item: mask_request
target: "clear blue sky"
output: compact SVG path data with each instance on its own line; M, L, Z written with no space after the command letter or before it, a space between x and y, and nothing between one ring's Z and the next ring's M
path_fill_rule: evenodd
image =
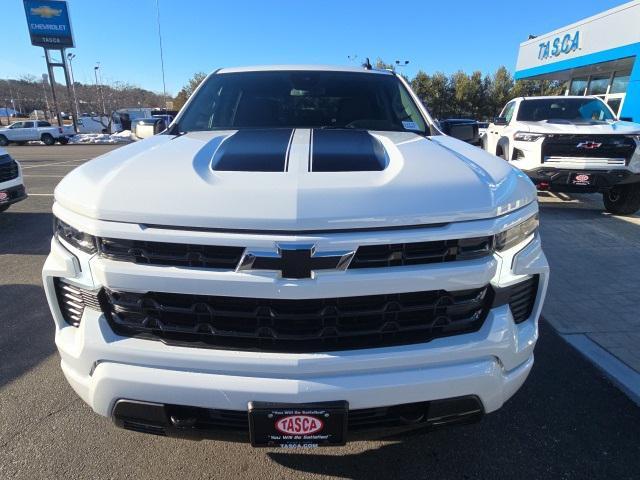
M487 0L483 2L463 0L419 0L412 2L373 0L159 0L164 44L167 90L174 95L193 73L199 71L209 72L221 66L286 63L349 64L348 55L358 55L358 60L381 57L387 61L407 58L411 63L404 72L412 77L417 70L453 72L457 70L491 72L502 64L513 72L519 43L530 33L544 33L626 2L619 0ZM124 81L157 91L162 91L156 20L155 0L68 0L76 42L74 68L76 81L93 82L94 62L101 61L104 82ZM0 0L2 45L0 56L0 78L16 78L24 74L40 75L46 71L41 48L30 46L22 0Z

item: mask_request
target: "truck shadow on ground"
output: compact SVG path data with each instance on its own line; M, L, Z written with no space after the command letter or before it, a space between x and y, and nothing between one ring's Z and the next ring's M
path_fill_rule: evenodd
M23 375L55 352L53 324L42 287L36 285L14 284L0 285L0 348L0 387Z
M17 206L12 206L10 209L0 214L0 254L31 255L48 254L50 249L50 242L52 235L52 226L53 216L49 213L23 212L18 210L12 211Z
M540 341L536 350L536 362L529 378L523 387L502 409L487 416L478 424L433 431L356 453L343 449L296 453L272 451L267 454L275 463L299 472L355 479L390 478L522 478L525 471L524 478L633 478L637 473L639 447L634 439L640 427L640 409L605 379L595 368L572 349L548 326L542 324ZM534 459L530 452L537 452Z

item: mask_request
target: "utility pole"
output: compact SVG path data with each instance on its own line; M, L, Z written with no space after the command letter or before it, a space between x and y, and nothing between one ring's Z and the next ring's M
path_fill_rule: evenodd
M77 56L72 53L68 53L67 56L69 67L70 74L71 78L72 91L74 100L75 110L75 114L78 119L80 118L80 114L78 105L78 101L75 89L75 81L72 64L72 60Z

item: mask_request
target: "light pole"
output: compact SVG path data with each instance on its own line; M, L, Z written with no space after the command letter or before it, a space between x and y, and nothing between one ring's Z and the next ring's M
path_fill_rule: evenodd
M68 53L67 58L69 62L69 67L71 76L72 92L73 93L75 110L76 119L80 118L79 108L78 105L78 101L75 89L75 81L72 64L72 60L77 56L72 53Z
M409 62L408 60L402 60L404 61L399 60L395 60L395 62L396 68L408 66Z
M163 87L163 99L164 103L163 108L166 114L167 104L166 93L165 72L163 54L163 48L161 30L160 17L159 0L156 0L157 18L158 35L159 41L160 52L161 68Z
M100 62L97 62L96 66L94 68L95 79L96 85L101 101L102 105L102 109L101 116L106 114L106 110L104 98L103 91L101 87L98 82L98 72L100 68Z

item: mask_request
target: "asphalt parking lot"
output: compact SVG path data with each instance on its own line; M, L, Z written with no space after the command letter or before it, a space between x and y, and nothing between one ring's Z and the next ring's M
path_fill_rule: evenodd
M245 444L182 441L119 430L107 419L95 415L71 390L60 371L53 338L53 327L41 285L40 272L50 246L52 191L64 174L86 161L117 146L11 147L9 152L22 163L29 197L0 216L0 479L149 478L344 478L363 479L386 478L491 478L593 478L640 479L640 409L543 321L533 372L523 388L501 410L486 417L481 423L384 441L354 442L343 448L292 452L253 449ZM572 199L542 199L541 221L584 216L584 211L598 211L599 203ZM549 235L549 241L562 242L558 236Z

